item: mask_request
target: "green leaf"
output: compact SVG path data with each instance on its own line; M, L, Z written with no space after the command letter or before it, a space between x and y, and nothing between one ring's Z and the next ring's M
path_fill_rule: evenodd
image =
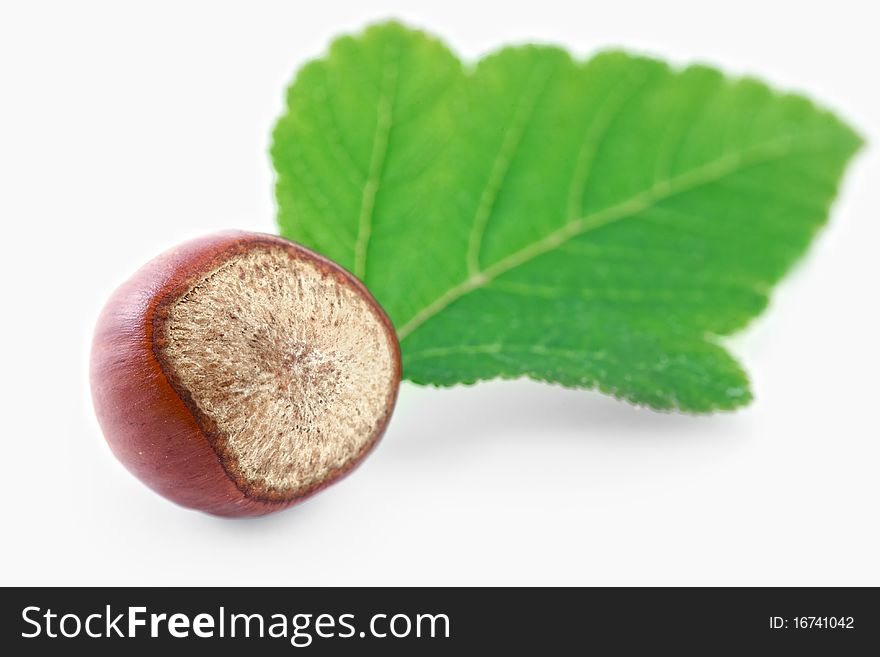
M800 96L775 92L754 79L731 79L704 65L677 70L657 60L611 51L580 63L558 48L531 46L505 48L467 69L437 40L392 22L335 41L326 57L305 65L288 91L288 108L275 127L272 154L277 173L278 219L282 234L326 253L364 280L394 320L402 345L405 376L416 383L444 385L523 376L573 387L596 388L640 404L699 412L737 407L751 399L746 376L718 339L742 328L766 306L771 287L804 251L827 217L846 164L862 143L857 135L833 115Z

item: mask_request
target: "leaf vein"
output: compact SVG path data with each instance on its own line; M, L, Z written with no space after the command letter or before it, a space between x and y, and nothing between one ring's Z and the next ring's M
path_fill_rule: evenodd
M722 179L746 168L787 156L791 150L792 137L787 136L763 143L743 151L730 153L666 181L662 181L624 201L569 222L543 238L524 247L484 270L473 274L421 309L402 325L398 332L399 340L403 340L426 321L467 293L483 287L502 274L562 245L573 237L625 219L641 212L664 200Z
M325 110L317 113L324 129L323 136L331 147L338 162L342 165L346 172L346 177L356 187L362 184L365 175L342 136L342 132L330 99L330 83L326 67L322 67L320 81L316 81L316 87L313 93L314 100Z
M377 116L368 174L363 187L358 222L358 230L354 248L353 274L361 280L365 277L368 248L374 219L376 198L387 159L388 146L393 120L393 102L396 91L399 68L399 52L390 48L384 70L377 107Z
M566 218L567 222L574 220L583 212L583 197L590 180L594 161L616 118L624 106L635 97L645 86L650 78L647 74L635 75L630 73L610 91L596 117L586 128L581 148L578 154L569 187Z
M545 90L552 71L548 65L542 64L532 71L492 166L488 180L481 193L469 237L466 257L468 270L472 276L480 272L480 257L482 242L495 207L495 203L507 177L512 162L541 96Z

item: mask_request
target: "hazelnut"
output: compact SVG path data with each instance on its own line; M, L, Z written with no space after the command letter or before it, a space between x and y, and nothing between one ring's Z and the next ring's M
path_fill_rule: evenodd
M390 419L400 380L400 354L396 334L388 317L362 283L338 265L300 245L275 236L228 231L190 241L153 259L112 295L98 321L91 354L91 387L97 417L112 451L129 470L154 490L181 505L224 516L260 515L290 506L347 474L374 447Z

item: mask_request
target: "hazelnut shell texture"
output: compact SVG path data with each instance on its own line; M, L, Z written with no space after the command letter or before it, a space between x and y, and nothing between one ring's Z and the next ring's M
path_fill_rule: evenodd
M194 239L166 252L145 265L113 293L98 319L91 352L90 375L94 406L102 431L114 454L125 467L154 491L183 506L222 516L258 516L291 506L339 479L356 467L380 439L390 418L396 399L401 373L399 345L391 321L363 284L339 265L300 245L272 235L231 231ZM354 292L367 303L387 338L392 371L383 408L367 435L360 438L356 452L339 465L323 472L319 479L286 494L265 495L242 479L216 435L216 428L164 361L160 345L168 304L186 294L210 273L231 259L259 248L285 251L291 258L307 261L323 275Z

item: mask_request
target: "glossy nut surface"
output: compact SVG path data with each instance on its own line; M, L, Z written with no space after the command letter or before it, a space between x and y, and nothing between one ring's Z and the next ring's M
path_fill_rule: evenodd
M300 245L275 236L229 231L190 241L153 259L113 294L99 317L91 354L91 385L95 408L102 430L113 452L130 471L155 491L184 506L223 516L259 515L288 507L344 476L374 447L388 424L400 382L400 352L392 322L362 284L338 265Z

